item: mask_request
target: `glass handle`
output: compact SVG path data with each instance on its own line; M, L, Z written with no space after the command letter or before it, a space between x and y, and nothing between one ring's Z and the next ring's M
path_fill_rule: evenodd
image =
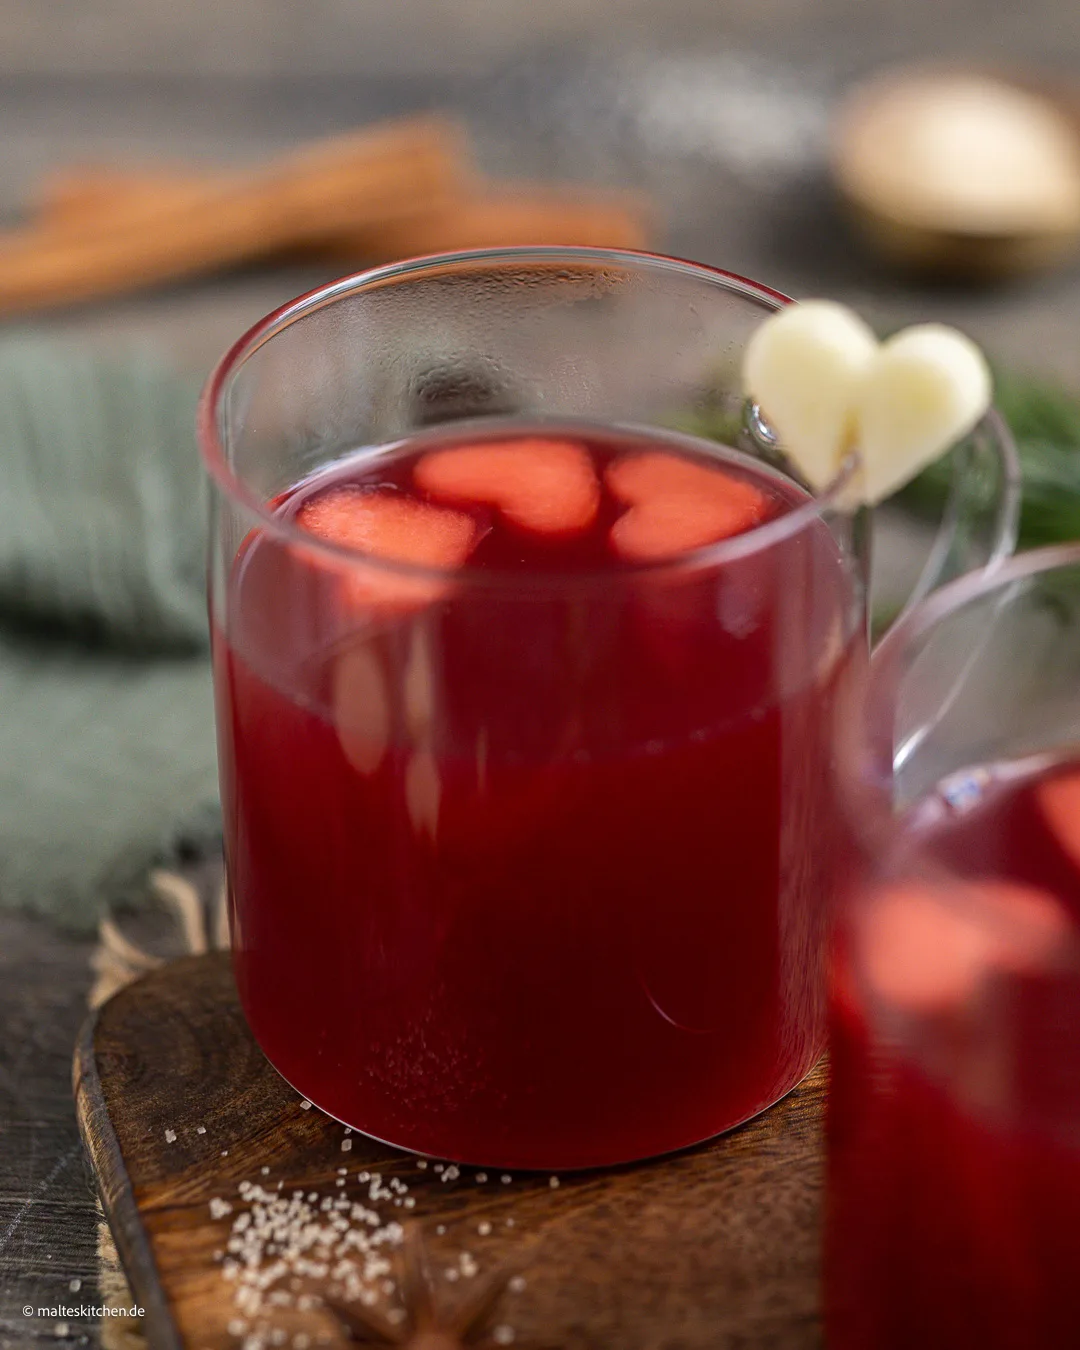
M874 640L939 586L969 572L996 565L1011 555L1016 545L1021 501L1021 478L1019 461L1012 435L999 413L991 411L970 436L951 451L952 473L941 517L928 542L928 550L912 585L900 603L888 605L888 623L875 622ZM880 609L874 611L880 620Z

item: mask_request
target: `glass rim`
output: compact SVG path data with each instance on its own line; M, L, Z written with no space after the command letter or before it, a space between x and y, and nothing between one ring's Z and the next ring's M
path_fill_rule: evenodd
M849 453L833 481L803 504L742 533L669 559L641 562L613 560L611 566L578 572L495 572L468 566L444 568L396 560L318 537L272 509L231 467L219 431L219 410L231 379L258 350L293 323L342 299L379 286L459 264L520 264L558 261L670 271L711 281L719 290L741 295L774 313L793 299L774 289L730 271L668 255L644 251L553 245L469 249L414 257L348 274L287 301L251 326L218 360L202 389L196 416L196 431L203 465L218 491L253 517L258 528L272 537L337 561L427 580L454 578L458 583L519 589L532 583L541 585L607 583L616 577L661 576L708 568L749 557L796 535L830 509L838 509L861 464L857 452Z

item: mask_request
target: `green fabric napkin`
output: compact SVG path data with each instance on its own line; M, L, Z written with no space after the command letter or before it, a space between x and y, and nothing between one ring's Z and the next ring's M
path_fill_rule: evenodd
M76 929L89 929L108 906L138 898L149 866L189 847L205 847L218 833L214 734L204 589L205 491L192 431L196 388L145 357L106 358L52 341L22 338L0 343L0 905L37 911Z

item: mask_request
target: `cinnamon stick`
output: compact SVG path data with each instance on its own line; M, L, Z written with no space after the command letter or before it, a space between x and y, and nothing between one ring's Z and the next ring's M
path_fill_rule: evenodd
M37 184L30 205L33 221L39 225L51 228L92 228L106 221L123 218L131 210L143 210L150 203L188 206L193 197L213 185L220 187L230 179L227 173L214 171L193 173L188 166L123 168L108 165L80 164L49 171Z
M282 252L289 257L341 263L372 262L458 249L520 245L567 245L642 248L649 239L649 210L642 198L631 193L520 183L486 183L457 198L430 199L376 223L358 221L331 237L298 239ZM181 169L133 171L88 166L57 171L41 183L36 199L37 220L49 226L87 225L118 217L153 201L182 205L220 177Z
M640 249L648 244L650 233L649 211L641 199L630 194L523 184L492 184L456 201L448 202L431 211L390 221L377 231L354 230L318 244L319 257L342 262L360 258L376 261L472 248L547 245Z
M355 229L374 232L406 213L438 209L461 194L471 178L464 138L453 122L430 117L412 119L340 137L286 156L260 170L203 180L182 198L160 190L85 218L69 217L0 234L0 312L10 313L54 306L115 294L274 254L303 242L324 241Z

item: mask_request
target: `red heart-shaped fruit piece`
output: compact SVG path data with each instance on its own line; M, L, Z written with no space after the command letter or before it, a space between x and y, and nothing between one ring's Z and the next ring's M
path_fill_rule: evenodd
M600 500L599 484L587 451L575 442L537 437L524 437L516 440L461 446L424 455L414 468L414 482L422 491L444 502L492 506L510 523L539 534L563 535L585 531L595 518Z
M610 493L629 507L613 525L610 536L612 547L620 556L637 561L656 561L672 558L740 533L765 520L771 514L769 497L748 482L712 467L663 452L645 452L622 457L607 468L606 481Z
M327 492L303 504L296 515L297 524L319 538L390 562L404 563L437 570L456 568L466 561L483 532L469 515L416 501L395 493L345 486ZM340 572L344 594L352 601L370 605L389 606L425 604L446 590L446 579L412 575L357 558L340 560L320 559L320 564Z
M1061 848L1076 866L1080 868L1080 773L1069 773L1052 777L1041 783L1038 789L1039 804L1047 824Z
M905 882L884 888L871 902L860 924L862 966L876 997L910 1012L926 1014L958 1008L976 992L985 978L995 973L1036 974L1068 937L1070 920L1054 896L1036 888L1002 880L982 879L943 886Z

